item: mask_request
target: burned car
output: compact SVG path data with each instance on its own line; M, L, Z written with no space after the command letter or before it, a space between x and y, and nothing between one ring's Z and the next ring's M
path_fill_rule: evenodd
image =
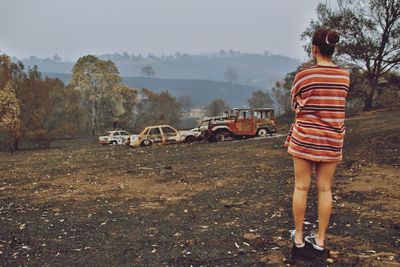
M222 116L213 116L211 117L207 116L202 119L199 126L190 130L196 133L196 136L197 140L201 140L205 139L205 133L208 129L210 125L218 123L220 123L225 120L228 119L228 114L226 114Z
M268 108L244 109L235 108L230 111L228 117L226 117L222 120L215 121L210 124L205 132L205 138L209 141L223 141L227 138L238 138L243 137L264 136L271 135L277 132L277 127L274 114L274 108Z
M228 114L222 116L204 117L201 122L199 127L194 129L201 131L207 131L209 126L210 125L223 122L224 120L228 119Z
M189 143L195 141L200 133L190 130L178 130L168 125L157 125L153 126L146 127L138 136L136 136L133 140L131 139L128 145L132 147L143 146L157 145L170 144L184 142Z
M125 143L127 140L132 134L126 131L122 130L116 130L112 131L109 131L107 132L103 135L98 137L98 143L104 145L108 145L125 144Z

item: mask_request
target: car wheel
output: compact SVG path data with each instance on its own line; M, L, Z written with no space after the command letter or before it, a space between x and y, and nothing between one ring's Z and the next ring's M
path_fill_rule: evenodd
M266 137L268 133L269 132L265 129L259 129L257 135L261 137Z
M117 142L115 141L111 141L111 143L109 144L113 145L117 145Z
M225 138L225 137L224 133L219 133L215 136L215 140L218 142L224 142Z
M147 140L143 140L141 144L141 146L150 146L152 144L151 141Z
M188 136L185 138L185 142L187 143L191 143L195 141L195 137L193 136Z

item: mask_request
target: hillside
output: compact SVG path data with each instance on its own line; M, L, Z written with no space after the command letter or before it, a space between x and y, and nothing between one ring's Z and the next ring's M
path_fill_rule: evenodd
M206 55L190 55L177 53L173 56L164 57L158 57L150 55L146 58L127 54L109 54L97 56L101 59L113 61L118 68L124 83L133 88L146 88L156 92L167 91L173 96L177 97L182 95L190 96L196 106L207 106L213 99L222 98L230 107L240 107L248 105L247 100L252 97L252 92L259 90L271 90L275 83L283 78L286 74L295 70L300 63L298 60L279 55L266 54L249 54L231 51L227 52L221 51L217 53ZM70 76L74 62L62 61L58 57L42 59L33 57L21 61L27 68L37 65L44 76L60 78L66 85ZM234 67L238 72L239 76L238 80L234 85L227 82L224 76L224 72L229 67ZM149 78L142 77L141 70L145 66L151 66L156 73L155 77ZM14 61L19 60L13 57Z
M226 81L224 74L227 67L233 67L238 70L239 78L238 83L263 88L267 88L271 89L275 82L280 80L284 75L295 70L300 63L296 60L287 57L276 55L264 56L266 55L260 55L243 54L236 56L213 57L199 56L182 56L177 58L161 60L162 59L152 60L147 60L133 64L131 62L121 61L116 62L122 76L141 76L140 69L145 66L152 66L156 73L156 77L160 78L177 79L196 79L218 81Z
M141 56L136 56L125 53L121 55L117 53L113 54L99 55L100 59L113 61L118 68L121 76L128 77L135 77L142 76L141 72L141 68L145 66L151 66L154 70L157 78L164 79L180 79L201 80L226 81L224 74L227 67L232 67L238 70L239 78L237 83L263 88L272 88L275 82L281 79L288 73L294 71L300 63L299 61L285 56L268 54L251 54L236 52L227 53L222 52L206 55L190 55L177 53L173 56L162 57L158 57L150 55L145 58ZM27 67L38 66L40 71L46 73L63 73L70 74L73 66L76 62L62 61L56 57L52 59L48 58L43 59L34 57L20 60ZM12 60L17 61L17 57Z
M163 91L168 91L172 96L177 97L184 95L186 96L190 96L193 102L197 106L205 106L211 103L211 101L218 98L222 98L230 107L239 107L248 105L247 100L252 97L252 92L262 89L259 88L237 84L232 84L225 82L221 82L205 80L173 79L148 78L140 77L123 77L123 83L132 88L146 88L152 91L159 93ZM43 75L53 78L58 78L65 83L67 83L71 76L70 74L50 73L43 73Z
M293 163L283 144L288 129L279 129L281 134L266 138L257 138L218 143L198 143L152 147L100 146L93 140L81 139L55 142L49 150L20 151L14 154L0 153L0 209L2 224L0 231L0 266L80 265L147 266L283 266L297 262L297 266L327 266L327 256L334 266L398 266L400 262L400 203L399 199L400 177L400 109L386 109L356 115L347 119L343 161L338 166L333 187L333 210L327 234L326 245L330 252L317 254L308 247L301 251L293 250L288 231L293 228L291 201L293 189ZM316 231L317 193L313 184L309 194L307 214L305 220L305 230L308 234Z
M123 83L135 88L147 88L155 92L168 91L171 95L176 97L178 96L185 95L189 96L197 106L205 106L211 103L211 101L218 98L222 98L226 103L232 107L248 106L247 100L252 97L252 93L261 89L253 87L237 84L232 84L225 82L220 82L204 80L189 80L167 79L132 77L123 77Z

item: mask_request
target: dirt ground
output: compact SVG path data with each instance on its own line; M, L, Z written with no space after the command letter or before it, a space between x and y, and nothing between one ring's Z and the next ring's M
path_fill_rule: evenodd
M150 266L266 266L284 266L288 264L324 266L331 263L335 266L400 266L400 109L375 111L348 118L343 161L339 164L333 188L334 205L326 243L331 255L313 255L293 250L289 238L289 230L293 228L291 208L291 196L293 188L293 171L291 158L283 145L288 124L281 123L279 134L272 137L231 141L222 143L205 143L183 144L158 147L132 148L121 146L101 146L91 142L81 145L84 140L66 141L54 143L52 149L21 151L14 154L0 153L0 266L26 265L55 266L75 265ZM308 233L316 231L317 223L315 186L311 188L304 230Z

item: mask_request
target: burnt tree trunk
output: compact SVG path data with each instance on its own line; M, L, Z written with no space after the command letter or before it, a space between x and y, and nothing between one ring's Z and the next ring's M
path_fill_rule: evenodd
M370 96L365 97L364 102L364 106L363 111L368 111L372 109L373 99L372 100L373 96L374 95L370 95Z

